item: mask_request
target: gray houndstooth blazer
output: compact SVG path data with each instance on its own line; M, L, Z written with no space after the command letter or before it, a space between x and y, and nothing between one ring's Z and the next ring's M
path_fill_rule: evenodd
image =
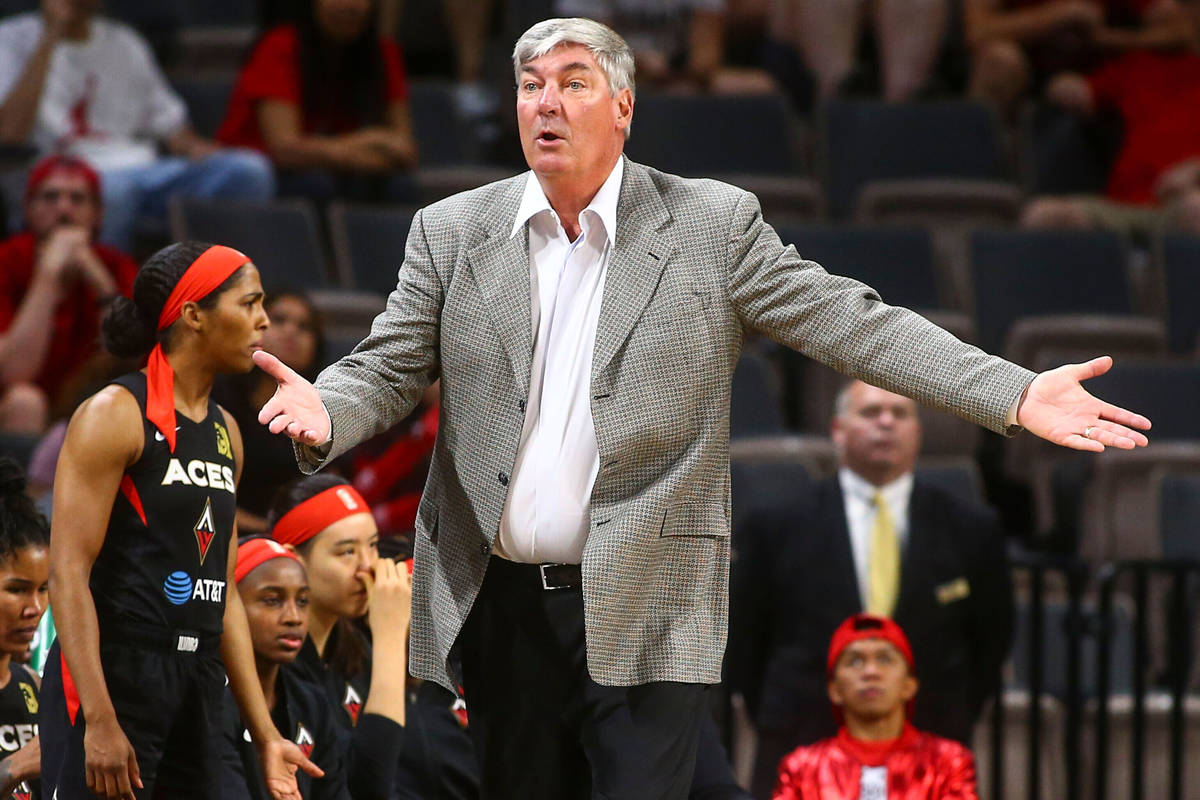
M619 200L616 243L609 266L595 346L590 390L601 464L590 504L591 525L582 564L588 662L591 677L604 685L633 685L651 681L718 682L726 636L730 519L728 439L731 379L746 331L756 331L847 373L1002 432L1006 412L1034 374L963 343L909 311L885 305L869 286L827 272L783 245L750 193L716 181L684 179L627 161ZM395 290L365 341L319 376L317 385L333 423L330 459L399 421L415 406L429 381L442 377L440 430L417 520L411 651L411 673L453 687L447 658L484 578L522 428L532 357L530 274L527 232L509 237L526 178L522 175L442 200L415 215ZM325 461L311 448L297 448L303 471L312 472Z

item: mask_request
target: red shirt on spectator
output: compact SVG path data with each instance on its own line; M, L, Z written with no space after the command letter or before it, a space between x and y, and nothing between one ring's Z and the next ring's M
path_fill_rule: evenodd
M296 28L286 24L269 31L259 43L243 68L233 92L227 114L216 136L217 140L227 145L248 147L265 151L265 145L259 128L256 107L260 101L275 100L302 107L302 91L298 52L299 40ZM407 80L400 49L392 40L380 38L380 47L384 62L387 103L406 100L408 95ZM304 133L337 134L351 132L363 126L351 107L347 106L337 112L317 119L303 113L301 123Z
M53 316L53 332L42 367L34 382L52 399L66 379L96 353L99 348L101 309L93 289L80 279L68 295L61 300ZM0 243L0 331L7 330L13 323L22 302L31 284L35 266L36 244L32 233L24 232ZM138 268L134 261L116 249L94 242L91 247L113 277L120 295L130 296Z
M1110 198L1124 203L1150 205L1156 202L1154 183L1165 170L1190 158L1200 157L1200 56L1190 51L1164 52L1134 51L1114 59L1088 78L1097 107L1114 107L1120 112L1124 125L1123 143L1109 177L1107 193Z

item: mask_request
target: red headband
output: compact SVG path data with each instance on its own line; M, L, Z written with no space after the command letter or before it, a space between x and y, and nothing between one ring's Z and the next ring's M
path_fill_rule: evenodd
M910 672L916 674L915 662L909 642L901 627L890 618L862 613L847 618L835 631L831 640L827 661L827 678L832 678L838 660L847 647L856 642L869 639L877 639L885 641L896 647L907 662ZM840 725L844 722L840 707L834 706L834 715ZM913 701L907 704L907 717L911 720L913 713Z
M327 489L294 507L277 521L271 532L273 540L285 544L300 545L333 524L349 516L360 513L371 513L367 503L352 485L342 484Z
M301 562L295 553L271 539L263 538L254 538L245 542L238 547L235 571L235 582L239 583L253 570L267 561L279 558L286 558Z
M47 180L54 172L61 171L77 174L83 177L88 185L94 200L99 201L101 193L100 188L100 178L97 172L86 162L75 157L60 155L52 155L41 160L32 167L28 175L25 190L25 200L29 199L43 182Z
M188 267L169 295L160 314L157 325L157 332L165 330L178 319L185 303L198 301L210 294L251 259L233 248L217 245L207 249ZM173 391L174 373L160 345L156 343L147 360L147 417L163 435L172 454L176 445L175 414Z

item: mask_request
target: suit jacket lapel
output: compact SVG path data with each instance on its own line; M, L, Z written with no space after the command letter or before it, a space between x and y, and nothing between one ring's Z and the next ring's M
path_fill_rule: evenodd
M851 607L856 612L864 610L864 602L860 595L858 580L850 540L850 536L845 509L845 502L840 483L835 475L827 482L828 492L825 501L821 503L817 530L830 536L828 552L830 574L836 577L842 595L830 599L831 605L838 607Z
M921 592L931 592L932 581L925 575L931 552L931 544L928 540L930 510L927 505L927 497L918 484L914 482L909 504L908 535L901 560L901 575L899 595L893 617L898 619L909 610L915 610L921 607Z
M615 247L610 257L593 353L592 376L593 385L628 336L653 294L674 246L660 230L670 221L670 216L656 187L643 167L626 159L618 204Z
M505 197L482 222L488 230L488 238L469 252L467 258L484 300L484 307L498 334L505 352L513 366L516 385L527 390L529 386L532 356L532 310L527 226L510 235L525 184L527 174L514 179Z

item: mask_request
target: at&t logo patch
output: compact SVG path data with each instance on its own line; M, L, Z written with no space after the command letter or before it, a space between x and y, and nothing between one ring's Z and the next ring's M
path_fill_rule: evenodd
M191 599L193 588L193 579L184 571L175 571L168 576L163 587L165 596L173 605L183 605Z
M226 581L200 578L195 581L188 573L181 571L176 571L168 575L163 585L164 594L170 603L179 606L183 605L192 600L199 600L219 603L223 602L223 595Z

